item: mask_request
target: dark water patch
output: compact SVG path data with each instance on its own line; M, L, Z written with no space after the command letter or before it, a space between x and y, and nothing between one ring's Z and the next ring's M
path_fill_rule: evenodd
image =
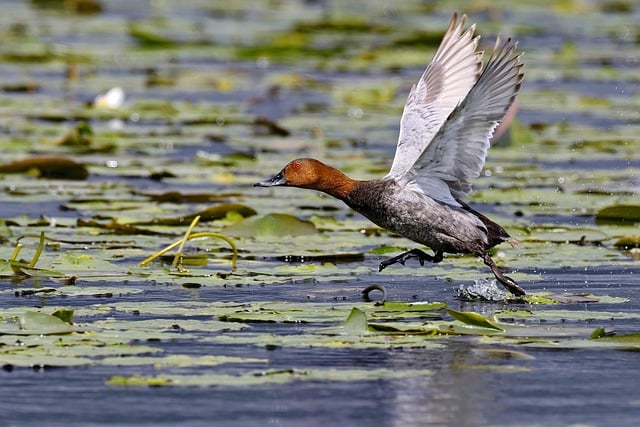
M29 201L25 202L13 201L3 201L1 210L3 218L17 218L25 215L29 218L38 219L42 217L53 218L59 217L64 218L78 218L78 213L65 209L64 208L64 200L51 200L47 201Z

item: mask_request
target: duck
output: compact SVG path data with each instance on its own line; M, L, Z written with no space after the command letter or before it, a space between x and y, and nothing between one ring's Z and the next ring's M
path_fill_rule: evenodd
M292 160L270 179L253 184L257 187L287 186L320 191L336 198L380 227L431 249L431 255L416 247L379 263L379 272L396 263L403 265L410 259L417 259L420 264L441 262L446 254L470 254L481 258L500 284L513 295L520 297L527 293L515 280L505 275L490 256L489 249L501 243L518 244L504 228L470 206L463 200L472 190L472 180L480 176L495 131L519 93L524 77L522 53L517 50L517 41L498 36L492 53L483 68L484 52L477 50L480 36L475 34L475 24L466 28L466 15L454 14L440 44L418 82L412 86L400 120L400 129L395 154L388 174L381 179L355 180L333 167L313 158L300 158Z

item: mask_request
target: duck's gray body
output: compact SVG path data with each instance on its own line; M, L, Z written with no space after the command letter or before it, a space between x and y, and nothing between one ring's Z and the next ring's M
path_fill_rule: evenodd
M393 180L374 180L361 182L348 196L344 201L351 207L379 226L430 248L435 252L466 253L483 256L489 248L509 239L509 235L502 227L463 204L459 207L440 202L420 192L399 185Z

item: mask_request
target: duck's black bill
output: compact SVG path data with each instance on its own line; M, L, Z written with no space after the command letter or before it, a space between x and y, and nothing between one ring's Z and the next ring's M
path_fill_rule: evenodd
M263 187L280 186L287 185L287 182L284 176L284 170L283 170L270 179L264 181L258 182L254 184L254 187Z

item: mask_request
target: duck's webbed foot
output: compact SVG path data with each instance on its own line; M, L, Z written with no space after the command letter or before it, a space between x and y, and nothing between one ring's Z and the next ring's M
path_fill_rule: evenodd
M483 257L484 263L491 268L492 271L497 280L509 291L514 295L519 296L523 296L527 294L514 280L507 276L503 274L489 255L485 254Z
M435 251L433 256L428 254L421 250L416 248L389 259L382 261L379 265L379 271L381 271L392 264L399 263L403 266L407 260L413 258L417 258L419 261L421 266L423 266L425 261L433 263L438 263L443 260L443 251Z

